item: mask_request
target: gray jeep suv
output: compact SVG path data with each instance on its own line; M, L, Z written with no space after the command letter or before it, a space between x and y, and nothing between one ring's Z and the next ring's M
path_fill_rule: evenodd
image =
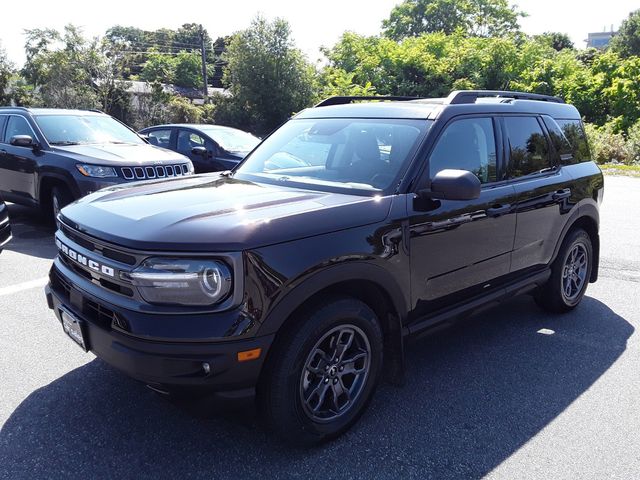
M98 111L28 108L19 107L0 107L0 194L7 201L40 208L51 218L55 218L62 207L83 196L107 186L133 181L189 175L193 173L193 166L190 160L181 154L150 145L129 127L112 117Z

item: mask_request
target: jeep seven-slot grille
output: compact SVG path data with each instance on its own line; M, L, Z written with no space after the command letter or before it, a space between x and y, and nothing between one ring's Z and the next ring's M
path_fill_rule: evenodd
M174 165L151 166L143 167L121 167L121 173L123 177L128 180L140 180L162 178L181 176L189 174L189 168L187 164L176 164Z
M125 331L129 330L127 322L112 310L99 303L82 296L82 314L90 321L103 328L109 329L116 327ZM51 275L51 280L53 288L58 292L64 295L65 299L69 302L71 294L71 283L68 281L54 269Z

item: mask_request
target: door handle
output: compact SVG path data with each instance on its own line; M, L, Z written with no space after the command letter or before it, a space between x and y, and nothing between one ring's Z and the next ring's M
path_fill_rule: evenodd
M571 196L571 190L568 188L564 188L566 189L559 190L554 193L553 192L552 198L555 202L556 201L568 198Z
M510 212L511 208L510 204L499 204L491 207L486 210L487 215L491 217L496 217Z

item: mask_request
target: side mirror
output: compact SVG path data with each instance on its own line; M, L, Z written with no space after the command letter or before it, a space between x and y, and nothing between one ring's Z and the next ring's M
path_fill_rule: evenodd
M35 147L36 144L31 136L27 135L15 135L10 138L10 144L14 146L27 147Z
M192 154L197 155L201 155L199 156L206 157L208 154L208 152L206 148L202 146L196 146L191 149Z
M467 170L445 169L437 173L432 180L430 190L423 190L419 192L420 196L425 196L434 199L459 200L472 200L480 197L481 187L481 183L477 176Z

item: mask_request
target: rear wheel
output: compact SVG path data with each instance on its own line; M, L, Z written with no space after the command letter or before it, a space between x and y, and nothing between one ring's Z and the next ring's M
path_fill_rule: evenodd
M264 371L258 390L258 402L264 420L281 438L291 443L306 445L314 444L336 437L350 428L364 411L376 387L382 364L383 340L382 332L375 313L365 304L354 298L331 298L325 303L298 316L294 331L275 345Z
M560 251L552 267L552 273L546 284L539 288L535 295L536 303L546 310L559 313L566 312L576 307L582 299L586 291L590 279L593 262L593 251L591 239L583 229L577 229L569 234L564 240Z

